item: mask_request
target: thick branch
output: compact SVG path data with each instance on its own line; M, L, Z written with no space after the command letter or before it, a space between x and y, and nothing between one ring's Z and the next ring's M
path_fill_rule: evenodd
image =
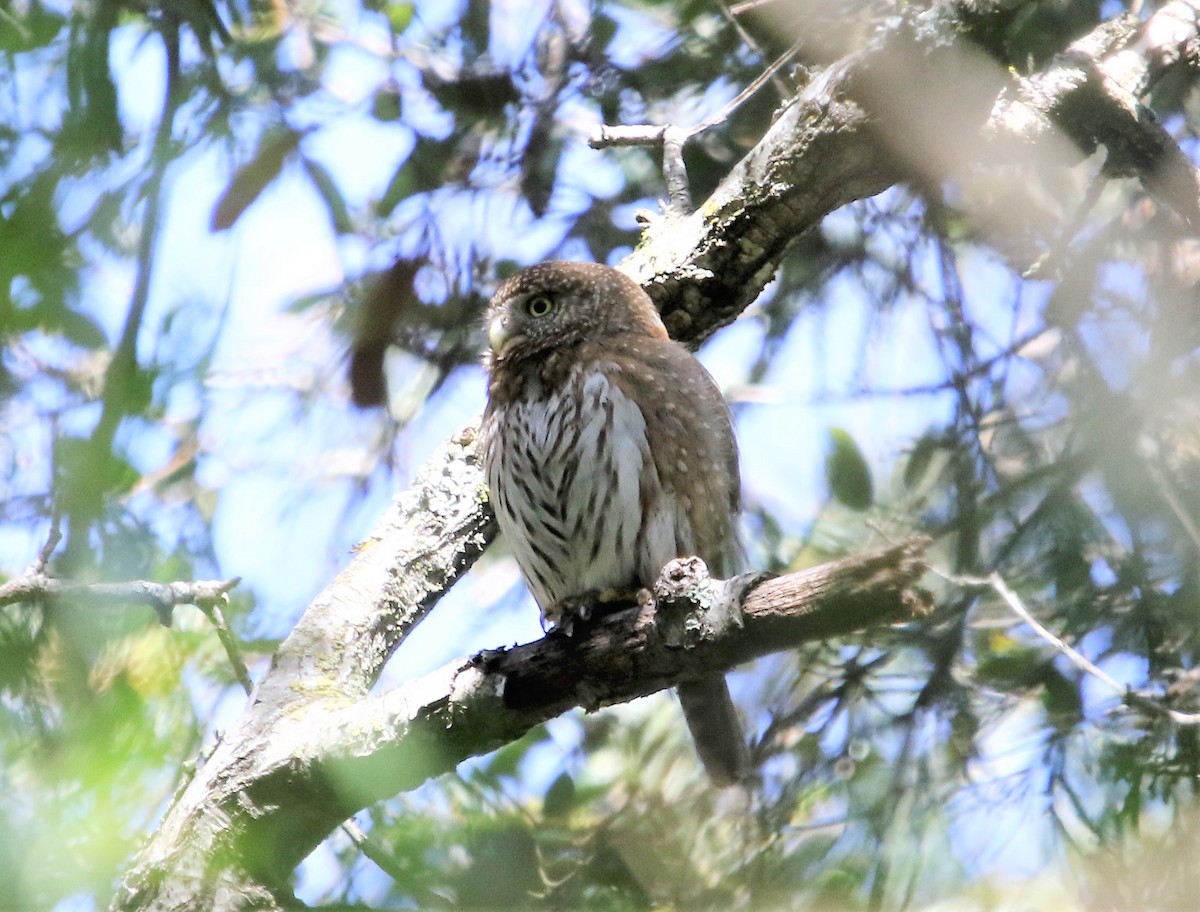
M685 678L730 667L768 653L879 624L911 619L924 611L929 598L916 584L927 568L922 559L923 541L915 541L766 581L745 594L694 572L670 603L631 608L600 618L584 636L552 635L532 643L461 660L389 693L361 700L325 699L274 720L270 727L241 742L236 757L214 756L201 772L214 824L208 852L218 857L237 857L252 870L251 884L284 876L340 821L362 807L448 771L464 759L486 753L575 706L593 709L662 690ZM118 908L171 908L212 885L208 871L171 869L174 893L153 899L126 892ZM716 630L701 624L693 642L675 643L673 614L682 611L694 620L711 607L710 602L727 594L741 621ZM228 908L243 908L231 883ZM225 872L217 872L218 892Z
M993 135L1003 135L1033 144L1059 129L1086 155L1103 144L1107 152L1106 173L1112 176L1137 176L1148 190L1195 227L1200 227L1200 177L1183 151L1140 98L1168 66L1197 63L1200 16L1200 3L1177 0L1164 6L1143 24L1131 16L1119 17L1076 41L1044 71L1019 80L1000 94L987 125Z
M508 707L543 709L553 715L575 705L593 709L662 690L681 680L731 668L764 655L888 622L911 619L925 611L927 595L915 585L926 569L922 557L925 541L920 539L765 581L734 601L736 620L716 627L704 624L704 614L714 611L703 592L693 596L694 579L686 578L687 590L668 607L662 603L604 618L581 644L557 636L495 654L486 666L491 673L503 675L503 696ZM687 629L680 643L674 635L679 626L664 611L686 613Z
M881 155L881 147L861 108L846 98L843 90L848 71L837 65L818 78L783 109L763 139L739 162L704 204L687 217L674 212L650 220L642 243L620 267L643 284L655 301L672 336L696 346L752 303L772 278L788 245L804 232L819 225L826 214L850 202L875 195L897 181L902 174L888 155Z
M1105 173L1109 176L1137 176L1145 188L1194 226L1200 217L1200 181L1195 168L1142 100L1152 82L1172 66L1195 66L1200 38L1199 4L1192 0L1174 0L1143 24L1131 16L1120 16L1097 26L1072 44L1040 71L1018 79L964 39L964 25L952 6L936 5L881 36L868 51L862 52L844 91L862 105L904 169L919 181L957 183L976 227L1009 242L1031 226L1044 236L1062 227L1047 213L1043 225L1029 225L1035 215L1020 198L1023 180L1045 169L1076 165L1102 145L1106 151ZM1017 169L1014 180L997 181L1009 166ZM963 0L971 15L979 15L975 4Z
M926 569L922 556L925 541L914 540L901 545L856 556L767 581L731 602L741 620L718 631L708 630L689 643L673 643L662 602L603 616L586 635L573 637L551 635L535 642L459 661L368 703L336 712L326 719L340 734L355 726L358 743L342 737L342 751L321 761L337 767L336 780L355 782L358 805L416 786L431 776L452 770L457 763L515 740L532 728L576 706L592 710L667 689L678 681L731 667L774 652L883 624L910 620L925 613L930 596L916 585ZM669 607L675 611L698 590L700 604L685 609L692 620L703 607L705 578L688 580L695 587Z
M953 7L941 5L880 32L871 44L829 67L781 111L771 129L696 212L686 216L674 211L650 219L642 244L621 266L648 288L673 336L696 345L745 310L771 279L788 244L843 204L874 195L904 178L982 186L964 200L982 229L1004 238L1023 236L1034 213L1010 195L990 196L996 166L1011 165L1034 169L1050 161L1073 166L1102 143L1108 152L1108 175L1136 174L1148 189L1194 225L1200 217L1200 177L1140 98L1152 81L1172 66L1194 66L1200 58L1199 4L1191 0L1173 0L1143 24L1124 17L1104 23L1074 43L1042 72L1017 80L967 42ZM605 127L602 135L610 144L661 141L665 128ZM1040 232L1053 237L1057 225L1043 225Z
M273 657L271 668L255 689L244 713L175 801L127 876L113 908L134 909L240 909L263 904L265 875L286 861L295 867L309 848L296 855L290 847L323 837L342 819L328 814L343 803L324 781L282 782L267 775L270 770L289 769L312 753L291 755L298 747L294 729L333 707L345 707L364 697L399 642L473 562L495 535L493 516L483 497L483 482L475 455L475 432L468 428L435 453L418 475L413 487L400 496L347 567L316 598ZM230 841L254 818L283 841L278 847L268 841ZM284 823L282 830L266 826L270 820Z
M377 679L385 663L406 634L426 615L440 597L474 562L496 535L494 518L486 501L485 484L477 456L475 428L466 428L432 455L409 489L400 495L369 538L358 546L354 559L314 600L274 657L271 673L260 685L255 700L290 702L295 681L304 678L308 685L349 695L364 695Z

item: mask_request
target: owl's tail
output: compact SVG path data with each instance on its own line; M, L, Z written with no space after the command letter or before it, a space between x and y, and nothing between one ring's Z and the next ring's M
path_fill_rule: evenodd
M677 691L687 723L700 758L712 782L720 788L741 783L750 774L750 761L748 748L724 675L717 674L678 684Z

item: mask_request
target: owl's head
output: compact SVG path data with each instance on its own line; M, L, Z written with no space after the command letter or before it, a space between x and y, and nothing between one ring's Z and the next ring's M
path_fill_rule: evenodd
M486 317L486 328L494 359L520 358L544 354L554 349L625 333L667 338L666 330L651 300L638 284L621 272L603 265L562 261L550 261L530 267L509 278L498 288L489 305Z

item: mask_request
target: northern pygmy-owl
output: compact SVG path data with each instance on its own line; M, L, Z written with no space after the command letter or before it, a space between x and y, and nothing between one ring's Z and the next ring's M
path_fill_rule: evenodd
M486 477L499 525L546 620L558 624L569 606L607 591L631 592L652 584L665 564L675 557L700 556L719 576L733 572L738 550L734 527L740 499L737 450L729 410L711 376L691 353L670 338L650 298L631 278L603 265L549 261L520 272L500 285L488 307L489 395L483 426ZM677 688L698 752L712 780L719 785L735 784L748 770L747 749L723 675L716 675L679 683Z

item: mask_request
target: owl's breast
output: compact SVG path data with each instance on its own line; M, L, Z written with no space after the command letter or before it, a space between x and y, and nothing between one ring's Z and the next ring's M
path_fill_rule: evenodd
M676 515L672 496L663 490L651 455L643 411L604 370L579 368L553 389L529 383L522 394L489 411L484 428L487 479L500 527L544 613L554 619L555 606L569 598L600 590L632 588L652 580L660 566L679 552L678 537L687 518Z

